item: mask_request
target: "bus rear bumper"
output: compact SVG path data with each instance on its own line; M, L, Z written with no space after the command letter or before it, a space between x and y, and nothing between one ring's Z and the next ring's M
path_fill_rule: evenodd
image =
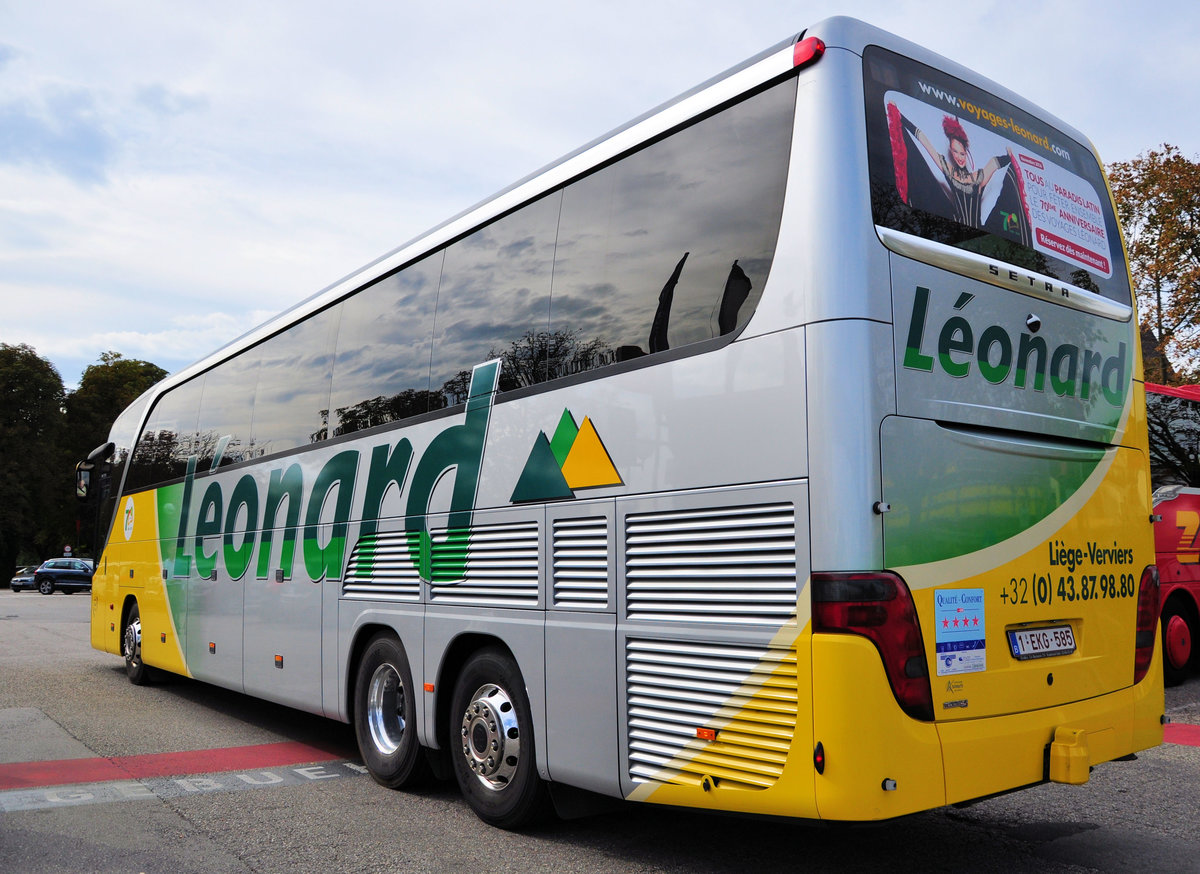
M1163 698L1160 649L1142 683L1087 700L1006 715L930 723L910 719L895 704L876 651L869 641L847 635L813 635L814 741L821 741L829 764L815 779L815 802L820 818L849 821L883 820L951 804L973 801L1054 779L1071 783L1084 783L1091 767L1162 743ZM847 676L859 679L852 690L825 679Z
M1087 782L1092 767L1161 744L1163 713L1161 653L1156 649L1155 660L1142 683L1103 696L1037 711L938 724L945 770L947 803L959 803L996 794L1026 785L1048 781L1078 785Z

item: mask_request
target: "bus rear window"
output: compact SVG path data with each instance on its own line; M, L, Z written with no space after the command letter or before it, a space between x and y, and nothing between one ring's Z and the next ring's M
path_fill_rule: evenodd
M876 225L998 260L1128 305L1130 294L1117 225L1101 170L1091 150L1017 107L963 81L873 45L864 52L865 102L873 214Z

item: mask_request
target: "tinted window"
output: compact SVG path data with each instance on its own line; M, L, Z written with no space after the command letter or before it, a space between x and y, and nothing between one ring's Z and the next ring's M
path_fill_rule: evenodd
M171 390L160 398L154 409L133 453L127 489L135 489L185 476L188 457L195 451L197 415L202 389L202 380L194 379Z
M439 252L365 288L335 306L301 322L163 397L135 453L129 487L136 488L183 476L188 454L198 454L200 472L209 468L218 450L223 465L308 445L335 436L401 420L463 401L473 366L493 358L503 359L499 388L504 391L737 332L753 313L767 276L776 245L786 181L796 84L792 78L688 127L485 226Z
M956 78L877 47L868 47L864 54L868 148L874 223L1014 264L1129 304L1130 295L1118 228L1101 170L1089 149L1013 105Z
M334 436L408 418L445 405L440 393L431 397L429 382L430 351L438 283L443 257L438 253L354 294L343 303L333 373L330 425Z
M554 273L552 330L575 341L574 354L557 361L560 375L733 333L746 323L760 297L776 246L786 182L796 87L794 78L695 124L569 186L564 194Z
M199 457L198 470L210 470L216 453L220 452L219 467L245 460L249 455L251 421L258 377L260 350L255 347L219 365L204 375L198 427L197 453Z
M472 366L494 358L504 358L500 379L501 391L541 382L546 379L550 291L560 196L559 192L532 203L451 245L446 251L437 300L431 388L443 391L448 405L464 401Z
M250 457L257 457L315 443L327 438L331 375L340 307L333 307L295 325L259 346L260 361L251 428Z
M1146 391L1146 404L1152 487L1156 489L1167 484L1193 487L1200 485L1200 401L1156 392ZM1180 390L1189 391L1189 387Z
M109 440L114 444L114 452L109 466L99 465L99 474L92 473L98 484L99 513L98 526L99 538L106 538L110 530L121 481L136 439L139 420L145 408L146 401L144 395L119 415L110 430Z

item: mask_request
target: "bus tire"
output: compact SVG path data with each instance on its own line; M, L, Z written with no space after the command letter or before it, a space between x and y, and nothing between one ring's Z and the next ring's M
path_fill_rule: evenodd
M417 738L416 699L410 668L403 645L391 634L380 634L371 640L364 652L355 680L354 707L354 725L359 751L372 778L379 784L393 789L419 784L429 772Z
M1161 615L1161 623L1163 646L1164 683L1168 686L1178 685L1188 678L1196 659L1195 654L1197 629L1186 608L1179 600L1172 599L1163 608Z
M503 829L517 829L533 824L545 816L549 809L549 795L546 786L537 773L531 712L519 668L508 653L497 647L476 652L464 666L454 689L448 740L455 776L465 800L480 819L489 824Z
M148 685L151 680L151 670L142 659L142 631L138 606L135 601L130 609L122 640L122 653L125 659L125 669L127 677L132 684L138 686Z

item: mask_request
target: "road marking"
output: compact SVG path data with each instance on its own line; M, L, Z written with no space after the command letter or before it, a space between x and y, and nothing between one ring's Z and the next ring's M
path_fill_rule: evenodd
M1180 723L1168 723L1164 728L1164 741L1170 743L1200 747L1200 726Z
M314 746L296 742L282 743L123 757L70 759L47 761L0 764L0 791L86 783L136 780L201 773L210 773L279 767L347 758L348 751Z
M185 777L159 777L0 791L0 813L41 810L116 802L151 800L167 801L201 794L222 793L293 786L332 779L365 778L368 770L356 761L329 761L297 767L239 771L221 773L191 774Z

